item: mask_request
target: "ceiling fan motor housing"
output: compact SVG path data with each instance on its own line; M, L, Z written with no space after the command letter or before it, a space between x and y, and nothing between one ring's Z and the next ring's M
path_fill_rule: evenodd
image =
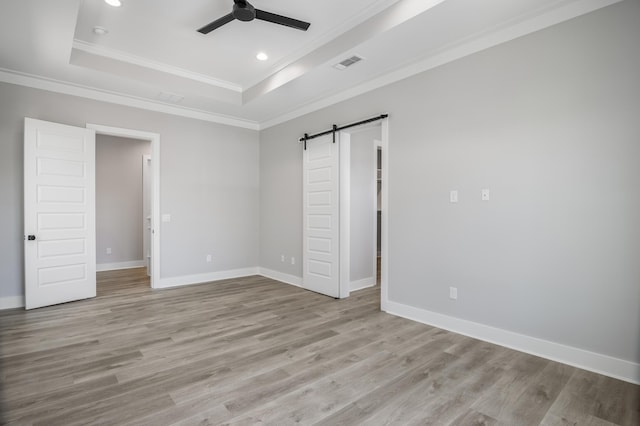
M232 14L234 18L241 21L245 21L245 22L254 20L256 16L256 12L254 7L247 2L237 1L234 4Z
M223 16L213 21L199 29L197 31L203 34L207 34L212 31L235 20L243 21L247 22L256 19L293 28L300 30L305 31L309 28L310 23L254 8L247 0L233 0L234 4L231 13Z

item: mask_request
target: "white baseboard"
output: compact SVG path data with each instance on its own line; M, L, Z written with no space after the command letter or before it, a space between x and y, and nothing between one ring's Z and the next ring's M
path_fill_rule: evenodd
M263 276L267 278L273 279L288 284L299 287L302 287L302 278L292 275L269 269L260 267L258 273Z
M383 308L387 313L402 317L471 337L562 363L640 385L640 364L585 350L481 324L433 312L391 301L386 301Z
M366 278L350 282L350 291L355 291L375 286L376 284L376 278L374 277L368 277L370 278Z
M184 286L228 279L244 277L254 275L259 275L257 266L239 269L231 270L182 276L163 278L157 281L154 288L158 289Z
M106 271L137 268L146 266L146 262L143 260L137 260L133 261L129 261L112 263L108 263L96 264L96 272Z
M25 306L24 296L11 296L9 297L0 297L0 310L17 308L21 308Z

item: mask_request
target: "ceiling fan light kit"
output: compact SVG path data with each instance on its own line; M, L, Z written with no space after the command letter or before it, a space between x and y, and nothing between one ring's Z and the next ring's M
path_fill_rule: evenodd
M246 0L234 0L233 8L231 13L215 20L197 30L199 33L206 34L234 20L238 20L248 22L256 19L281 25L300 30L305 31L309 28L310 23L284 16L256 9Z

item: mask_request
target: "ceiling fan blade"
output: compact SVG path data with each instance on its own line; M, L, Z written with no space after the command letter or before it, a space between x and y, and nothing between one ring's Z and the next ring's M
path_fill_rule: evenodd
M256 19L278 24L297 29L305 31L309 28L310 24L306 22L287 17L256 9L255 11L256 15Z
M228 14L208 24L197 30L199 32L203 34L207 34L212 31L234 20L235 19L232 13Z

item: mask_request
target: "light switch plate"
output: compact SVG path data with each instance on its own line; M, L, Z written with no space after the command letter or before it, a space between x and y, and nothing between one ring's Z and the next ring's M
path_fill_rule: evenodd
M169 214L162 214L162 222L170 222L171 220L171 215Z
M458 201L458 191L456 190L451 190L450 193L450 202L453 203L457 203Z
M457 287L452 287L452 286L448 289L450 290L449 295L450 299L455 300L457 299L458 295Z

